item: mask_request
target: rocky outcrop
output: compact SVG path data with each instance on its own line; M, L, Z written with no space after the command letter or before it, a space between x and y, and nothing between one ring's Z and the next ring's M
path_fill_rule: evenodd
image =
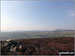
M1 46L2 51L15 52L18 50L16 49L20 50L18 49L22 49L22 45L18 42L14 40L9 40L11 39L7 40L3 43L2 48Z

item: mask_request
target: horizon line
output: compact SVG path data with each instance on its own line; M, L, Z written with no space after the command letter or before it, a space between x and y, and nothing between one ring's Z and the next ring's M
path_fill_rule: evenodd
M71 30L75 31L75 29L57 29L53 30L19 30L7 31L0 31L1 32L18 32L29 31L51 31L62 30Z

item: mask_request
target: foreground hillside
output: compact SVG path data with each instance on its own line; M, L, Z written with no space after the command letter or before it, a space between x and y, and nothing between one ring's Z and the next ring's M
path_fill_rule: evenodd
M31 39L27 39L13 40L16 41L9 44L11 45L3 46L6 41L1 41L1 54L4 55L55 55L60 53L58 52L64 52L62 51L69 52L67 51L72 52L74 51L74 37L63 37L61 38L45 38ZM17 43L18 43L18 44L17 45Z

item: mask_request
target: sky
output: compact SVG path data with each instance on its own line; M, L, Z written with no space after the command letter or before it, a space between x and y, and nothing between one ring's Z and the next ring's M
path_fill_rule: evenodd
M1 31L21 31L36 30L49 30L64 29L74 29L74 19L75 15L74 10L75 9L74 6L74 0L66 1L31 1L27 0L29 1L1 1Z

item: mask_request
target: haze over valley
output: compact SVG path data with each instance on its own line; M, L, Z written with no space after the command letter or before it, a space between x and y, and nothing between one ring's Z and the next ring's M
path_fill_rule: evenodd
M22 31L8 32L1 32L0 35L0 40L14 39L30 39L43 38L50 38L63 37L74 37L74 33L75 35L74 30L55 30L53 31Z

